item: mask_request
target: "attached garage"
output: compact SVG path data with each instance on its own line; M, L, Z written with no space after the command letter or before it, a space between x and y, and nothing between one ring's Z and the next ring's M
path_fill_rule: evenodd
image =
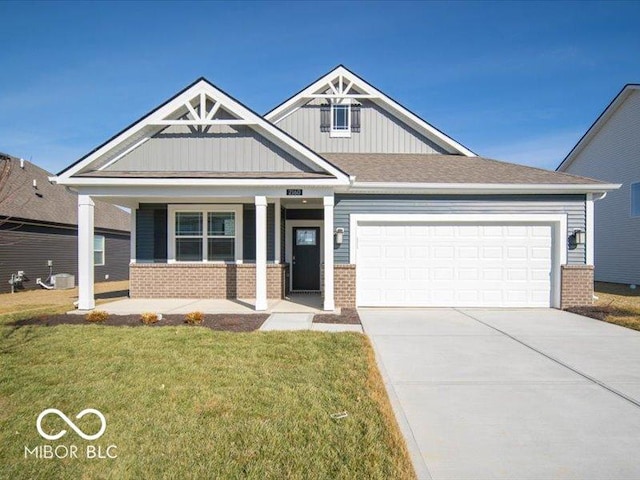
M566 216L531 215L526 217L518 215L354 215L352 219L352 251L356 266L356 302L360 307L549 307L559 305L560 270L559 265L563 263L560 232L566 231Z

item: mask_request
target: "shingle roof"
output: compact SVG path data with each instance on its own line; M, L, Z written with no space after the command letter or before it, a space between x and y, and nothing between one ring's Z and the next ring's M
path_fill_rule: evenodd
M20 160L14 157L0 153L0 176L5 175L0 180L0 217L11 217L42 222L72 225L77 225L77 195L62 186L50 183L48 177L52 174L25 160L24 168L20 168ZM94 223L96 228L100 228L130 232L130 214L113 205L95 200ZM32 186L35 179L36 187Z
M422 183L473 184L575 184L583 185L604 183L593 179L479 157L469 157L457 155L427 154L376 154L370 153L356 154L334 153L321 153L323 157L341 169L354 176L356 182Z

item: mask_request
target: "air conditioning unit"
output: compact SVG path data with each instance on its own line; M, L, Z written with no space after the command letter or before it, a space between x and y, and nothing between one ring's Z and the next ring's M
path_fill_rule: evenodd
M57 274L52 277L52 282L55 289L71 289L75 287L75 276L71 274L61 273L62 274Z

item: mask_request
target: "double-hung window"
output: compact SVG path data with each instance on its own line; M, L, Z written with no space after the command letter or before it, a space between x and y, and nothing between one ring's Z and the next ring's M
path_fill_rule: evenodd
M335 103L331 105L331 123L330 136L335 137L351 137L351 104L341 104Z
M173 234L170 239L170 249L173 253L172 259L178 262L233 262L241 259L241 248L239 226L241 219L241 207L231 206L202 206L202 209L184 210L178 206L173 206L170 211L174 224Z
M101 266L105 265L105 237L102 235L94 235L94 266Z

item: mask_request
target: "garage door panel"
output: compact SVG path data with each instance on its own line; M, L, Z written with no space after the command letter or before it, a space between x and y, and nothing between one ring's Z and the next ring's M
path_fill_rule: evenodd
M549 306L551 294L552 243L551 239L552 229L550 225L480 225L389 224L358 226L356 255L357 273L357 303L363 306Z

